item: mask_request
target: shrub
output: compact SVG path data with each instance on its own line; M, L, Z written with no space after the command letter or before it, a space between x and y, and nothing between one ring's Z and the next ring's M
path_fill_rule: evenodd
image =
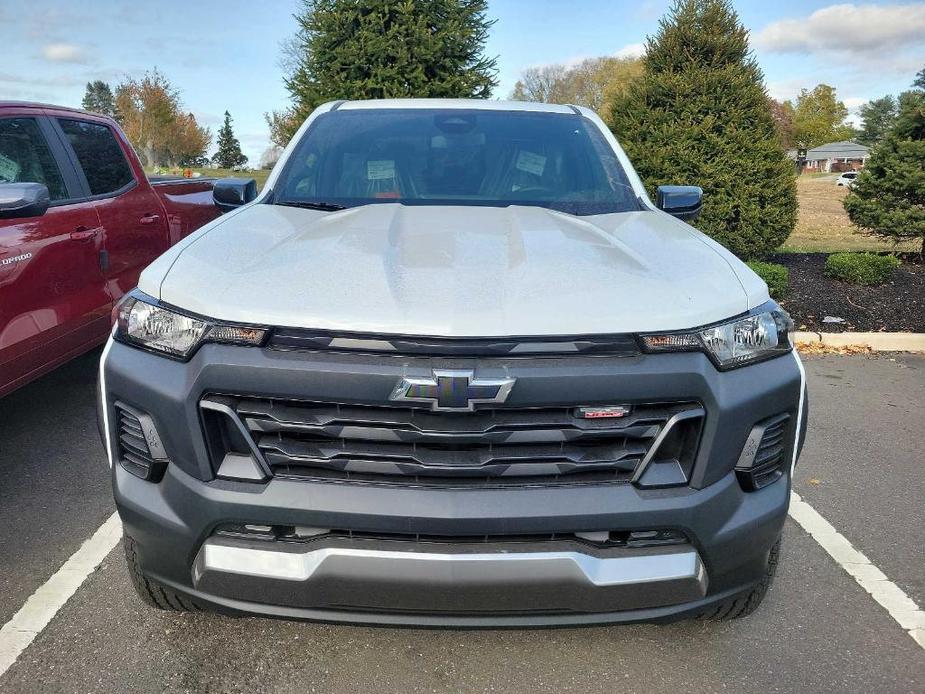
M880 255L873 253L854 253L844 252L829 255L826 261L824 272L826 276L854 284L871 285L881 284L889 280L895 269L900 266L900 261L893 255Z
M899 115L894 126L884 141L874 149L870 158L843 203L851 221L863 231L894 242L913 240L920 242L921 253L925 254L925 133L925 92L913 90L902 94L899 100Z
M703 212L694 225L744 259L762 258L786 240L796 223L797 206L794 166L785 156L768 103L762 73L748 45L748 32L727 0L676 0L669 14L661 20L657 34L647 40L643 76L631 82L624 93L616 95L610 109L610 124L651 195L661 184L687 184L700 186L704 191Z
M783 265L772 263L753 261L746 264L765 281L768 286L771 297L775 299L781 299L785 297L789 286L789 270Z

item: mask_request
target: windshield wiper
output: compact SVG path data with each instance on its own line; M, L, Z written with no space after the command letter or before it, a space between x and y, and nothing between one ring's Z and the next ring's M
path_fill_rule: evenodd
M321 201L277 201L275 204L294 207L324 211L336 211L346 209L346 207L339 204Z

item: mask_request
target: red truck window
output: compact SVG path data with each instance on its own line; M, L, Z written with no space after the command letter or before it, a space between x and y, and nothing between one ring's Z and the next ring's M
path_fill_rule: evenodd
M135 180L131 169L112 131L104 125L71 119L59 119L59 123L70 143L85 174L92 196L108 194L117 191Z
M67 199L67 192L60 172L45 139L34 118L0 118L0 182L9 183L39 183L47 186L51 201Z

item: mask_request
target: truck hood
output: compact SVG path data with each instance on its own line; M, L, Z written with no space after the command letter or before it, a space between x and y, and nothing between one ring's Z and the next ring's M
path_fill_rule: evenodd
M580 217L536 207L447 207L377 204L330 213L258 203L220 218L163 255L142 274L139 289L177 307L217 319L255 324L359 332L456 337L603 334L683 329L715 322L741 313L768 300L766 285L728 251L697 231L662 212L647 211Z

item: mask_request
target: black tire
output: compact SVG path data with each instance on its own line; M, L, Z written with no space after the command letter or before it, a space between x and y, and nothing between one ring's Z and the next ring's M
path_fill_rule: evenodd
M201 611L205 608L195 601L147 578L142 571L138 558L135 542L128 535L123 535L123 542L128 570L134 588L141 600L149 606L160 610L176 612L192 612Z
M781 537L772 547L769 554L767 569L763 578L751 591L740 595L711 608L700 615L701 619L713 621L725 621L744 617L752 613L759 607L772 583L780 557Z

